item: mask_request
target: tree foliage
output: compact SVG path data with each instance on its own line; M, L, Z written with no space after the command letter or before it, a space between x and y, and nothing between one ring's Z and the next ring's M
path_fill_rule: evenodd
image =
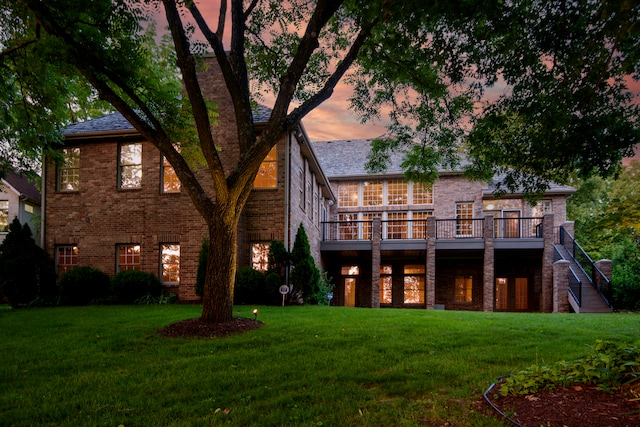
M405 165L410 179L435 179L439 164L457 164L462 147L469 153L471 177L487 178L495 172L505 172L507 190L522 186L527 193L542 189L549 179L565 183L573 174L588 176L595 171L605 176L617 172L619 159L638 141L638 107L629 87L629 76L638 78L639 0L565 2L532 0L443 2L419 0L392 2L385 0L244 0L220 0L217 19L206 21L197 2L177 0L17 0L0 0L0 69L4 82L0 136L11 147L28 153L60 140L58 129L88 100L100 98L118 111L167 158L209 228L210 250L203 296L203 320L230 321L236 261L237 225L261 162L283 133L293 129L302 118L331 96L340 81L354 84L353 106L366 122L388 113L391 137L378 142L371 158L371 169L385 168L389 149L409 149ZM225 169L211 126L216 114L202 94L196 75L205 49L216 58L234 106L239 161ZM159 61L142 26L160 12L166 19L173 48ZM252 112L255 100L264 100L267 91L274 97L270 119L257 139ZM199 166L209 169L205 183L189 158L187 147L198 153ZM502 89L485 105L496 88Z

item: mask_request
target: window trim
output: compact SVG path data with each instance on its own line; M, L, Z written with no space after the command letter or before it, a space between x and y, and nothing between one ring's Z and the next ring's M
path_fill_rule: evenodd
M132 270L142 270L142 251L141 244L137 243L130 243L128 244L120 244L116 245L116 273L121 271ZM125 268L124 270L120 267L123 265L120 261L120 249L125 247L129 247L138 248L138 264L123 264L126 265L137 266L137 268ZM127 255L125 253L125 258Z
M139 190L142 188L143 170L143 146L142 142L127 142L118 144L117 171L117 186L118 190L130 191L131 190ZM140 163L122 164L122 148L125 146L135 146L140 145ZM137 186L131 186L123 187L122 179L123 173L123 167L127 168L131 168L139 166L140 170L140 176L139 181Z
M66 147L61 150L63 154L64 160L62 164L58 164L56 168L56 192L70 193L79 192L80 186L80 160L81 152L80 147ZM63 188L62 174L67 171L77 171L73 174L67 174L65 175L77 177L77 183L70 183L76 187L74 188ZM74 164L76 161L78 165L68 166L67 164L69 160L74 160ZM66 180L63 182L67 183L70 181Z
M180 243L164 242L160 244L159 252L160 258L160 280L164 286L178 286L180 283L180 272L181 250ZM177 256L177 262L169 263L164 263L164 249L169 246L177 246L178 255ZM165 273L165 265L172 265L177 266L177 271L172 273L177 274L177 281L164 281Z

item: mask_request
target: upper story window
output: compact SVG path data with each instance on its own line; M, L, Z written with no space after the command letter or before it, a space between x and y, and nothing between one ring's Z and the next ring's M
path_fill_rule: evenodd
M408 202L408 185L406 181L400 180L390 180L387 184L387 201L388 205L406 205Z
M311 217L312 219L313 211L313 188L312 177L310 177L307 181L306 195L307 203L307 213L310 219Z
M163 155L162 172L162 178L163 186L162 188L163 192L168 193L180 192L181 188L181 184L177 176L173 167Z
M304 170L301 167L299 170L299 207L304 210L305 206L305 174Z
M9 227L9 215L8 211L9 207L9 203L8 200L0 200L0 232L7 232Z
M62 149L63 159L63 163L57 167L57 191L79 191L80 159L80 147L73 147L71 148L66 148Z
M254 182L254 188L277 188L277 151L275 145L265 158L261 164L255 179Z
M363 191L363 206L378 206L382 205L383 199L383 188L382 181L368 181L364 182Z
M548 213L552 213L552 201L550 200L539 200L536 205L532 207L532 216L535 217L541 217Z
M338 197L339 207L351 207L359 205L358 188L358 183L341 182L339 185Z
M469 202L464 202L460 203L456 203L456 236L463 237L468 237L473 235L473 203Z
M141 187L142 177L142 143L128 143L119 145L118 173L119 172L118 180L119 188L124 189L136 189Z
M433 185L428 183L413 182L413 204L433 204Z

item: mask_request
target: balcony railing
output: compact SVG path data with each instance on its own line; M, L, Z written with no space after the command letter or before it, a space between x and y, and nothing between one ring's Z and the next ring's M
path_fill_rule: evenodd
M475 218L473 219L435 219L435 237L439 240L470 239L484 239L484 218ZM519 239L542 238L542 218L494 218L494 239ZM323 241L363 241L372 240L373 234L373 219L364 221L331 221L323 222ZM399 220L380 220L380 235L382 240L428 239L428 219L407 220L401 219Z

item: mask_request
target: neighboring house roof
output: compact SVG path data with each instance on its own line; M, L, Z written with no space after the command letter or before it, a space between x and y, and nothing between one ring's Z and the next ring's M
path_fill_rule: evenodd
M16 174L15 172L9 171L5 178L1 181L3 181L10 186L21 196L23 196L29 199L33 202L39 205L41 202L41 196L39 191L34 184L29 181L28 178L23 175Z
M121 113L117 112L93 119L88 120L68 126L63 132L64 135L71 135L93 133L98 133L120 131L133 131L136 129L122 115ZM254 111L254 123L266 123L269 119L272 109L261 105L258 105Z

